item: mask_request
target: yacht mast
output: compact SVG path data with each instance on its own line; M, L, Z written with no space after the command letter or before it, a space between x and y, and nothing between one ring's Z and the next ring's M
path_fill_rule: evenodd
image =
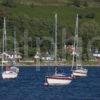
M14 66L16 64L15 60L16 50L16 31L14 29Z
M4 58L4 52L8 51L6 49L6 20L4 16L3 30L3 43L2 56L2 70L3 72L3 68Z
M6 18L4 16L4 25L3 32L4 36L3 45L4 43L3 48L3 52L6 52L7 51L7 47L6 40L7 42L6 31Z
M57 65L57 13L55 13L55 65ZM55 75L57 72L57 67L55 67Z
M16 55L16 31L14 31L14 52Z
M76 26L75 37L75 41L76 47L75 45L76 57L76 68L77 66L78 60L77 62L78 58L78 55L76 54L79 54L78 49L78 13L77 15L76 22Z
M72 65L72 71L75 63L75 59L77 64L77 52L78 40L78 13L76 19L76 20L76 24L75 27L76 25L75 30L74 43L74 45L73 50L74 48L73 52Z
M57 65L57 13L55 13L55 65Z

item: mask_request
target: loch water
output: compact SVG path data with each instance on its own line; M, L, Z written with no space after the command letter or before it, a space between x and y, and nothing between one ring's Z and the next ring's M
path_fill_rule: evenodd
M54 73L54 67L51 67L47 66L38 68L30 66L28 67L23 67L25 66L21 67L20 66L20 71L18 77L15 79L3 80L0 74L0 100L100 100L100 69L99 65L98 67L95 66L91 67L87 66L86 68L88 69L88 76L86 77L81 78L77 78L73 79L72 83L66 86L44 86L45 78L46 75L50 75ZM70 66L68 67L62 66L58 68L58 72L70 73ZM0 71L1 73L1 69Z

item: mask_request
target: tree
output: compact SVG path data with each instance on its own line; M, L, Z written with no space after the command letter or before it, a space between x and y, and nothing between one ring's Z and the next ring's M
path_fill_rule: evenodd
M2 0L2 3L4 6L11 7L15 5L15 0Z
M88 2L84 0L83 5L84 7L88 7Z
M80 7L80 0L71 0L70 3L71 1L72 5L77 6L75 7Z
M99 25L93 20L89 21L87 21L81 24L80 31L82 39L83 44L82 42L83 46L82 45L83 50L82 55L83 60L88 60L89 59L88 50L88 45L90 40L91 42L93 38L99 36L100 38L100 32Z

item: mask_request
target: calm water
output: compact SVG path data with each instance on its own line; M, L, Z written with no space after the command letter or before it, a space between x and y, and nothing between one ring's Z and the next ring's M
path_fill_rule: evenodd
M88 73L88 77L84 78L78 78L74 79L70 85L64 86L44 86L44 82L45 80L44 76L50 74L52 74L54 72L54 68L46 67L42 67L39 72L39 70L36 70L36 68L30 67L22 67L21 66L20 71L18 78L11 80L2 80L1 75L0 76L0 100L100 100L100 69L99 67L95 67L89 68L87 67L89 71ZM69 71L70 68L60 67L62 68L58 68L58 71L65 72Z

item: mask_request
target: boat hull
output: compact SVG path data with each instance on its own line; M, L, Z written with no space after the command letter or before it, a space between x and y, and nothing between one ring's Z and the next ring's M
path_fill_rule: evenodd
M67 85L71 83L72 79L71 77L49 77L48 75L47 79L46 77L48 85Z
M11 67L10 69L15 72L18 73L19 73L19 68L17 67Z
M77 70L73 70L72 76L77 76L82 77L80 76L86 77L87 75L87 70L85 69L75 69Z
M11 79L12 77L12 79L17 77L19 75L15 72L11 71L4 71L2 74L2 78L5 79Z

